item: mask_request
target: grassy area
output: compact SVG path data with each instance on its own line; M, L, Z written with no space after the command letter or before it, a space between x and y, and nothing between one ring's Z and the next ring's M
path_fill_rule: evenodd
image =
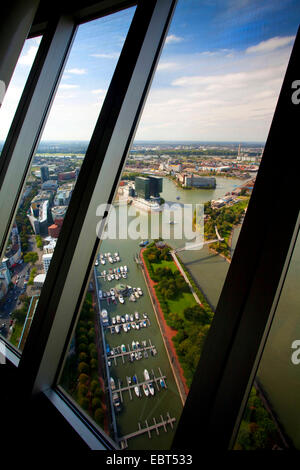
M155 273L158 268L164 268L166 267L172 270L172 272L176 272L178 269L173 260L172 261L164 260L160 260L162 261L152 263L152 268Z
M15 322L13 329L12 334L9 340L11 344L17 347L19 343L20 338L22 333L23 327L23 325L18 322Z
M197 303L192 293L188 292L181 292L177 295L176 299L167 299L166 302L171 313L172 312L176 312L180 318L184 319L184 311L186 308L195 306Z

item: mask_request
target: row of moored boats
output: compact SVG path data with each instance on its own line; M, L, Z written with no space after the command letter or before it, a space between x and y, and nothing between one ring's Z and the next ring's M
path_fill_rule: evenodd
M99 265L99 261L102 265L105 265L107 261L112 264L118 262L120 262L120 257L118 252L117 252L113 254L109 253L101 254L99 256L99 260L97 259L95 263L95 267Z

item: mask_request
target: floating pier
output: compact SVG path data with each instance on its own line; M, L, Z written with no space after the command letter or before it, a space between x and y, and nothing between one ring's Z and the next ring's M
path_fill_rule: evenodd
M134 432L128 434L119 438L119 442L122 449L126 448L128 445L127 441L130 439L146 433L147 433L150 440L152 436L150 431L156 431L156 434L159 435L159 430L163 427L165 432L169 431L168 430L167 425L169 424L172 430L173 429L176 418L174 417L171 418L169 412L166 413L167 418L164 419L162 415L160 415L160 421L157 421L153 416L153 424L148 424L148 420L145 420L145 425L143 428L140 422L138 422L138 429Z

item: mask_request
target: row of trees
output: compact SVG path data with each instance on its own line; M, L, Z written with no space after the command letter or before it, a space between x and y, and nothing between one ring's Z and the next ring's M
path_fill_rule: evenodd
M64 387L83 409L87 411L94 420L102 427L104 423L104 392L100 385L98 370L98 355L96 343L95 324L95 312L92 306L91 294L87 294L76 329L72 347L66 362L62 378L62 383Z
M37 183L31 183L32 188L30 192L24 200L22 204L19 208L16 215L16 223L18 227L22 249L22 251L27 251L28 247L28 238L33 232L30 222L27 216L27 212L29 209L32 199L36 195L38 191L38 187Z
M277 448L281 446L281 440L280 438L273 420L264 406L260 398L256 389L253 386L252 388L241 424L234 449L243 450L272 450L275 444Z

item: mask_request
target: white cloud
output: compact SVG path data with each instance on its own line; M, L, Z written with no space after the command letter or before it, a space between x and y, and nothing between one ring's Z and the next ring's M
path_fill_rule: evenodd
M21 55L19 59L19 63L23 65L30 66L31 66L34 60L38 47L36 46L31 46L26 53Z
M280 48L288 45L295 40L295 36L285 36L283 37L274 37L262 42L254 46L252 46L246 49L246 54L261 53L270 52Z
M74 89L79 88L79 85L71 84L62 84L58 87L61 89Z
M104 89L95 89L91 91L93 94L105 94L106 92L106 90Z
M174 62L160 62L157 67L157 70L173 70L177 68L178 66L178 64Z
M87 70L86 69L72 68L73 69L69 69L65 72L68 73L78 75L82 75L87 74Z
M119 57L120 53L118 52L114 53L100 53L90 54L90 56L98 58L111 59L115 59Z
M184 38L177 36L173 34L169 35L168 35L165 42L166 44L177 43L181 42L185 39Z

